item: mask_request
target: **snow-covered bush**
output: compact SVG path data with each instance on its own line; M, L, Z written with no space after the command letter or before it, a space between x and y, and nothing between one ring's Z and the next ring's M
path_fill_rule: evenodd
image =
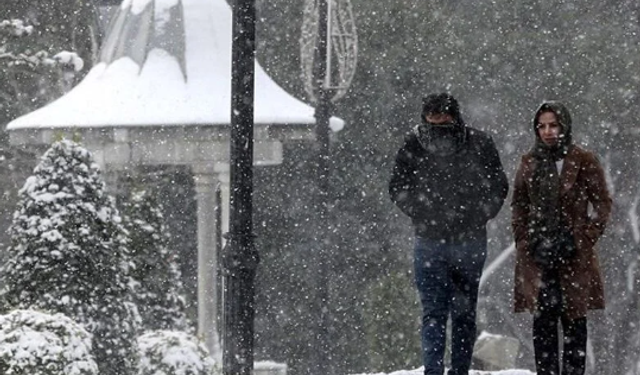
M138 338L138 347L140 359L138 370L138 375L214 375L221 374L220 368L210 356L205 346L194 336L185 332L161 330L148 332Z
M20 201L9 230L11 241L7 254L7 259L0 269L1 285L0 301L5 304L4 309L32 309L63 313L82 325L93 335L92 347L101 375L130 375L135 371L136 358L135 339L139 317L134 308L128 273L131 266L127 250L125 233L112 197L106 194L100 171L90 152L72 141L64 140L51 145L19 193Z
M91 352L91 335L81 326L62 314L52 315L30 310L15 310L6 315L0 315L0 373L4 375L98 375L98 369Z
M176 254L168 249L169 234L165 224L160 205L151 193L144 191L133 191L123 202L122 210L123 224L129 234L129 248L133 262L136 266L131 275L135 281L134 298L142 319L142 330L175 330L186 331L190 330L186 315L186 308L180 272L177 260Z

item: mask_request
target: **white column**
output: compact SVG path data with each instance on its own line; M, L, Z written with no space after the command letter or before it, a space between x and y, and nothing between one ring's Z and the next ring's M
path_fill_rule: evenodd
M218 174L218 178L220 185L220 194L221 200L220 204L221 212L221 229L223 234L228 233L229 229L230 198L230 168L229 164L225 163L216 164L215 170ZM224 245L224 238L223 243Z
M220 212L219 218L221 222L220 227L221 233L223 236L220 243L224 249L226 241L224 235L229 232L230 192L230 167L228 163L217 163L215 166L215 171L217 172L218 184L220 191L220 200L218 208ZM219 298L219 316L217 321L220 325L220 329L224 329L225 325L224 306L225 302L224 298L225 278L223 275L219 275L217 279L218 283L217 287L217 291ZM222 363L222 348L220 349L220 355L217 359ZM220 332L222 340L224 339L223 332ZM224 343L221 340L221 347ZM223 252L221 248L219 252Z
M118 188L118 171L113 168L107 167L102 167L103 175L103 179L105 183L105 191L109 194L115 198L117 198Z
M216 187L218 181L213 169L202 166L194 166L195 187L197 196L198 244L198 336L203 338L206 346L214 359L221 357L219 334L217 325L218 319L217 313L218 309L217 292L217 264L218 254L216 232L217 222L215 211L216 207L219 203L216 198Z

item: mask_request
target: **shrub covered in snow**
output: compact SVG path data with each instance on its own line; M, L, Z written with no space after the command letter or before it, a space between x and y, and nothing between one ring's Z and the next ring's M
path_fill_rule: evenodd
M186 316L186 305L184 297L180 271L177 260L176 254L167 248L169 234L165 225L160 205L151 193L144 191L133 191L123 202L122 211L123 223L129 234L129 248L133 262L136 266L131 275L135 282L135 289L134 298L142 319L142 330L172 330L189 331L189 326Z
M138 338L138 346L140 358L138 370L138 375L211 375L222 374L219 366L214 362L205 346L194 336L185 332L161 330L148 332Z
M16 310L6 315L0 315L0 373L4 375L98 375L98 369L91 352L91 336L84 328L62 314L51 315L30 310Z
M20 200L10 228L11 244L7 252L7 260L0 270L2 290L0 296L5 309L27 308L63 313L84 326L93 336L94 354L102 375L128 375L134 373L137 360L135 347L136 327L139 317L133 307L128 272L130 260L126 247L126 236L112 198L106 194L100 171L90 152L71 141L63 140L52 145L19 192Z

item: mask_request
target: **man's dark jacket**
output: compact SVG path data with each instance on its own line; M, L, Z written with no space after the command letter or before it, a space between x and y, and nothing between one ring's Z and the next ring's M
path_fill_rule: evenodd
M407 136L404 144L397 153L396 160L389 186L391 200L407 215L411 218L415 227L416 235L429 239L456 242L486 238L486 223L497 215L508 193L508 182L501 163L498 152L491 137L482 131L464 126L465 135L464 141L456 153L446 156L441 156L427 151L420 142L416 134L412 133Z

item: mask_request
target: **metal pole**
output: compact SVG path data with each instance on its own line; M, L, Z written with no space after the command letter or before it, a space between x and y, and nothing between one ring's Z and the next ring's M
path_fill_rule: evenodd
M327 375L332 373L331 368L332 355L329 341L330 325L330 319L329 308L330 304L329 285L330 261L331 257L330 250L331 245L328 231L329 181L330 170L329 165L330 144L329 127L331 104L326 80L328 76L328 46L329 0L318 0L319 9L317 55L315 61L315 77L318 93L318 101L315 113L316 122L317 158L317 176L318 192L316 208L318 215L319 238L318 242L317 261L318 273L317 277L316 294L317 301L320 305L317 311L316 351L314 361L314 374L319 375Z
M255 0L235 0L233 5L232 48L232 85L230 157L230 197L229 230L227 241L223 254L226 273L225 277L223 363L223 371L225 375L251 375L253 367L253 356L254 336L253 327L255 310L254 301L254 281L259 258L255 245L252 225L253 155L253 118L255 59Z
M331 47L332 41L330 37L332 30L332 25L330 16L332 11L332 2L329 0L323 0L322 8L325 10L321 10L320 19L324 24L325 30L319 30L319 37L322 37L324 44L323 48L325 57L324 78L324 88L329 88L331 85L331 67L332 51Z

